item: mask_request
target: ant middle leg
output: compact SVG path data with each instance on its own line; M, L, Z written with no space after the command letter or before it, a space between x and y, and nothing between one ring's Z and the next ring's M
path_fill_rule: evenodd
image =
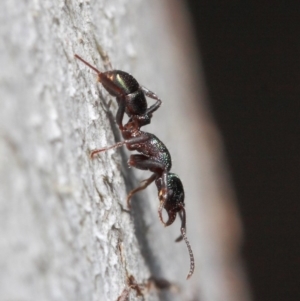
M146 96L155 100L156 100L156 103L147 109L147 114L151 114L155 111L161 106L162 102L162 100L153 92L146 88L142 86L141 87L141 88L143 92Z
M121 141L123 142L119 142L111 146L102 148L100 149L98 149L91 151L90 156L91 159L93 159L95 155L101 152L104 152L109 150L114 149L121 147L126 144L126 141Z
M159 217L163 224L165 224L163 221L161 212L163 207L166 202L167 197L168 193L167 183L166 178L167 180L167 174L166 165L162 162L152 159L145 155L139 154L133 154L135 155L131 155L129 160L128 161L129 166L132 166L139 169L144 170L149 170L153 172L154 173L148 180L147 179L145 184L141 186L141 188L133 191L133 194L134 193L141 190L145 188L149 185L155 180L159 178L162 184L162 188L160 189L159 196L161 204L158 213L159 213ZM129 196L131 197L132 195L130 192Z

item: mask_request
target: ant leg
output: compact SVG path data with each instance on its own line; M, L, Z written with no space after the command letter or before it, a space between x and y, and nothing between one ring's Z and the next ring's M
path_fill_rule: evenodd
M128 161L129 166L135 167L135 168L143 170L147 170L151 171L157 175L164 173L165 169L165 164L162 163L152 159L145 155L139 154L133 154L135 155L131 155ZM130 144L128 148L130 150L131 150L130 146L134 144L137 144L142 142L148 139L147 137L145 138L141 137L137 137L135 138L126 140L126 144Z
M127 145L128 149L131 150L130 145L132 145L136 143L140 143L143 142L149 138L147 137L136 137L134 138L133 138L119 142L111 146L99 149L97 149L91 152L90 154L91 160L97 154L101 152L107 151L109 150L118 148L124 145ZM137 166L131 165L135 167ZM149 157L144 156L147 158ZM144 168L139 168L141 169L143 169ZM132 154L131 158L133 156ZM146 170L148 169L147 167ZM138 156L137 154L136 156ZM136 167L138 168L140 167Z
M133 195L139 191L143 190L149 186L156 178L156 174L152 174L150 178L147 179L142 181L140 186L130 191L127 197L127 206L130 210L131 206L131 199Z
M177 212L175 211L170 210L168 211L165 207L166 203L166 199L165 199L159 194L160 201L160 205L158 211L159 218L161 222L162 222L165 227L170 225L175 221ZM162 210L165 208L167 210L168 216L168 221L166 222L163 221L162 212Z
M164 208L166 201L163 200L163 198L160 202L160 207L159 205L158 213L160 221L164 224L165 227L166 225L166 224L163 220L162 213L162 209ZM160 193L159 195L159 199L161 199Z
M127 287L125 288L124 289L121 294L118 298L117 301L125 301L130 299L128 299L130 291L130 290L131 289Z
M141 87L141 88L143 92L147 97L157 100L157 102L153 105L147 109L146 114L151 114L155 111L161 106L162 102L160 98L153 92L142 86Z
M172 224L174 221L176 217L176 211L168 210L165 208L166 202L167 204L168 192L168 187L167 182L168 172L165 170L162 174L160 178L161 178L161 187L159 193L160 207L159 205L158 214L160 219L164 226L168 226ZM164 208L166 209L169 217L168 221L166 222L163 221L162 212L162 211Z
M193 275L195 266L194 258L192 250L189 242L186 235L186 214L185 209L182 204L181 206L181 210L183 214L182 215L182 222L181 229L182 237L186 243L189 254L190 260L190 268L189 272L187 276L187 280L188 279Z
M153 172L155 176L155 179L159 177L162 174L161 178L163 183L162 188L159 193L159 197L161 201L158 213L159 213L159 217L163 224L166 225L163 220L162 217L162 212L161 212L164 207L168 193L167 185L165 184L166 182L167 173L165 170L165 164L162 163L154 160L144 155L136 154L130 156L130 158L128 162L129 165L142 170L149 170Z
M121 141L123 142L119 142L111 146L99 149L93 150L90 154L90 158L93 159L95 155L101 152L107 151L111 149L115 149L120 147L126 144L126 141Z

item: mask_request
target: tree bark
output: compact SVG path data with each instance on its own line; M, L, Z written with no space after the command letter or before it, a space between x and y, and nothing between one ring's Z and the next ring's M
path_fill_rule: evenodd
M0 294L2 300L118 300L139 300L138 291L128 284L130 274L142 288L150 277L167 279L172 285L169 289L161 290L153 285L143 291L145 300L249 300L238 253L241 233L239 221L223 162L220 139L206 107L203 80L197 76L187 19L180 2L164 1L121 0L111 1L38 1L29 3L13 0L2 3L1 15L0 124L1 135L0 152L0 224ZM163 107L154 115L151 126L144 129L155 134L169 147L173 160L173 169L181 178L185 186L188 221L188 237L195 253L196 271L190 282L185 280L189 267L188 254L184 243L175 244L174 240L179 234L180 222L164 229L157 218L158 198L154 186L134 198L132 212L126 212L126 196L129 190L138 185L138 181L147 177L148 173L129 170L126 165L127 154L123 151L111 151L101 154L94 161L89 158L90 150L115 143L120 137L114 121L117 105L115 100L97 83L95 73L74 58L75 52L102 70L109 68L109 62L116 68L132 73L140 83L158 94L163 100Z

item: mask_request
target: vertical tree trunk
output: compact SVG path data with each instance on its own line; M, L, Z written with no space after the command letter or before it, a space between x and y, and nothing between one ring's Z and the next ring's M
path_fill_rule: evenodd
M28 3L14 0L2 3L1 15L0 124L1 135L0 154L0 238L0 300L118 300L126 300L128 293L132 300L137 300L136 291L127 284L129 274L140 284L146 282L149 277L163 278L175 285L170 290L145 289L145 300L248 300L238 256L240 225L224 173L219 137L204 105L204 96L201 79L197 79L187 24L183 9L176 1L117 0L113 1L37 1ZM188 236L196 257L196 273L188 283L185 279L189 266L187 249L184 244L175 244L174 240L179 234L180 221L165 230L157 218L158 198L154 187L134 198L132 213L124 211L127 192L149 174L128 170L124 152L110 151L90 161L89 150L111 144L120 138L114 122L117 103L97 82L95 74L84 65L73 58L76 52L101 70L108 68L108 55L113 67L130 72L145 86L154 91L163 99L164 105L153 117L152 124L146 130L155 134L168 146L173 158L173 169L181 178L185 186L188 221Z

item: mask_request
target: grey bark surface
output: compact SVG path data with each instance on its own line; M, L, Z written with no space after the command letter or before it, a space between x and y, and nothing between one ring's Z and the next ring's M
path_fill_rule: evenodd
M82 1L7 1L2 2L0 36L0 289L1 300L102 300L126 300L127 287L130 300L143 300L127 284L127 276L133 275L138 284L146 283L150 276L167 279L174 285L169 290L145 289L144 300L192 300L235 301L250 300L239 255L241 230L223 160L220 139L206 107L202 78L196 72L186 16L179 1L114 0ZM99 156L94 160L89 159L90 150L112 144L121 139L113 119L117 106L116 101L97 83L95 74L84 65L74 59L75 52L102 70L108 69L107 54L113 67L132 73L140 83L158 94L163 99L163 105L155 115L147 131L155 133L168 147L173 159L173 171L179 175L186 188L187 234L195 254L196 270L192 280L185 281L189 266L188 254L184 243L175 244L174 239L179 235L180 221L164 229L157 217L158 198L154 186L139 194L133 201L131 213L125 212L127 192L148 176L148 173L129 170L126 165L126 151L110 151Z

